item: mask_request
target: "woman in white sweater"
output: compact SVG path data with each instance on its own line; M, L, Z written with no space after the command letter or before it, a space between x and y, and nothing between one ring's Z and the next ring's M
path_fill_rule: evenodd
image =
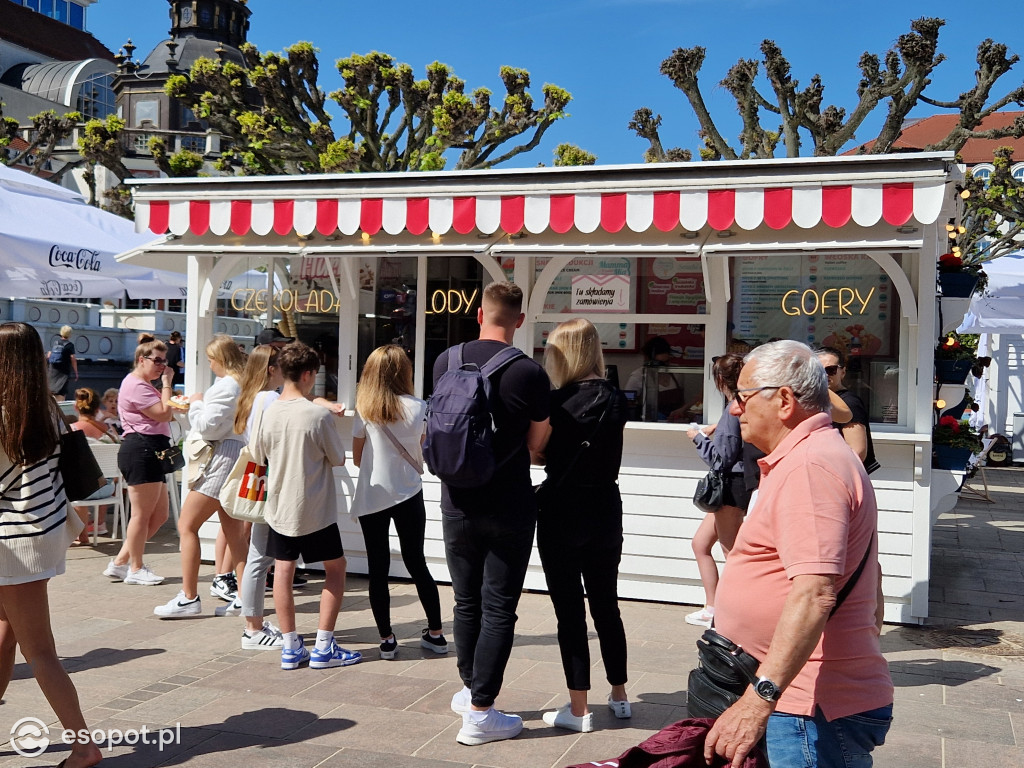
M47 386L45 357L37 331L23 323L0 324L0 700L12 678L17 644L43 693L64 728L78 733L88 731L75 687L62 665L56 652L50 621L47 588L49 579L64 572L66 547L83 527L77 515L71 514L58 469L60 450L58 427L62 420ZM89 740L84 743L76 741L63 765L69 768L84 768L98 764L103 753Z
M235 433L233 427L236 409L241 391L239 381L245 365L245 357L231 337L219 334L207 345L206 353L212 371L217 378L207 392L190 395L189 402L190 437L198 437L214 446L212 452L200 467L200 472L184 501L178 523L182 570L182 589L176 597L154 609L155 614L164 618L175 618L201 614L201 605L198 593L198 577L200 565L199 528L216 512L227 541L234 572L240 575L244 567L248 545L246 540L244 523L226 515L217 497L244 444L242 436Z

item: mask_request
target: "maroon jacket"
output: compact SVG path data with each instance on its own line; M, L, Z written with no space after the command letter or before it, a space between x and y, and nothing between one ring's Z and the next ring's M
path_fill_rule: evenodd
M706 736L715 721L710 719L685 719L664 728L640 744L629 749L617 758L574 765L567 768L707 768L703 753ZM770 768L768 761L761 750L755 747L742 764L742 768ZM727 766L729 762L716 756L711 768Z

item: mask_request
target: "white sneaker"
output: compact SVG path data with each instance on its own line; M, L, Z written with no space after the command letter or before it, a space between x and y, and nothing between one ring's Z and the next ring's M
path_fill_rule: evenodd
M567 703L555 711L543 713L543 720L547 725L586 734L593 731L593 713L589 712L582 716L574 716L571 711L571 704Z
M616 718L621 719L627 719L631 718L631 706L628 700L619 701L613 699L609 695L608 702L608 706L611 710Z
M154 608L154 614L161 617L172 618L198 615L202 612L200 599L197 595L194 599L188 599L183 590L166 604L158 606Z
M522 731L523 723L521 716L502 713L492 707L485 712L468 712L463 715L463 725L456 737L456 741L464 745L474 746L501 740L514 738Z
M686 623L697 626L701 626L706 628L710 628L714 617L714 608L704 607L697 611L686 615L684 619Z
M236 597L233 602L223 605L215 607L215 615L219 617L226 616L234 616L240 614L242 607L239 597Z
M154 573L145 564L139 569L134 571L129 570L124 580L125 584L149 586L153 586L161 584L165 578Z
M453 696L451 702L451 708L454 713L461 715L471 711L471 689L465 686Z
M118 581L124 581L129 572L129 564L119 565L115 564L113 557L107 566L101 574Z
M243 631L241 643L241 648L245 650L256 650L279 649L283 647L283 636L281 632L270 624L265 622L261 630L252 633L248 630Z

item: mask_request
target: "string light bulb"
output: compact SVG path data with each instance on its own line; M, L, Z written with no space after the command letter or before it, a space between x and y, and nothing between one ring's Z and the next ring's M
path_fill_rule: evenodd
M946 229L949 233L955 230L954 218L950 218L945 226Z
M368 232L363 231L361 234L361 240L363 245L367 245L371 242L371 237Z
M941 410L945 408L946 404L945 400L939 399L935 401L935 405L936 409Z

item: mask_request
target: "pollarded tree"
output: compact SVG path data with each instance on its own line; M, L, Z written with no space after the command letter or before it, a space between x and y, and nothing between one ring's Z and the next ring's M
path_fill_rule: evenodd
M1024 243L1024 183L1012 176L1013 147L1000 147L995 151L993 162L994 169L988 178L969 177L963 186L968 197L963 201L964 210L959 231L953 229L953 223L947 226L955 235L953 249L966 265L978 265L1020 249Z
M82 120L82 115L77 112L69 112L59 116L54 110L48 110L29 117L32 125L27 146L20 151L9 156L5 152L0 161L6 164L28 163L31 157L31 174L38 175L57 150L73 133L75 128ZM21 130L18 121L2 116L2 103L0 103L0 148L9 147L13 139ZM59 170L59 175L72 168L75 164L67 164Z
M895 46L882 56L864 52L859 61L861 77L853 110L824 102L824 84L816 73L804 89L792 76L790 64L773 40L764 40L761 46L762 62L769 89L765 92L759 85L760 64L754 59L742 59L734 65L720 83L735 99L742 123L738 147L733 147L720 132L703 98L698 78L706 54L703 47L676 50L662 62L661 71L684 93L700 124L700 135L706 145L700 152L702 159L742 159L774 157L780 142L788 158L803 155L805 138L809 138L814 156L835 156L852 140L866 119L880 107L887 111L878 135L863 150L875 154L891 152L909 112L920 103L960 112L960 121L948 135L925 150L959 150L971 138L1021 137L1024 133L1024 120L986 131L977 130L984 118L1011 104L1024 105L1024 87L1017 86L1000 96L992 97L996 82L1020 60L1017 55L1008 55L1007 46L988 39L979 44L974 86L954 99L940 100L925 93L933 71L946 57L938 51L939 30L946 22L937 18L921 18L911 22L911 31L900 36ZM657 133L661 118L646 108L638 109L629 128L650 143L647 159L661 162L668 159ZM763 126L770 119L772 127Z
M530 73L505 66L499 71L505 91L500 108L491 104L492 92L480 87L467 96L464 82L446 65L436 62L427 67L426 79L416 80L410 65L396 63L391 55L375 52L347 57L336 62L344 85L328 97L318 86L319 64L315 47L303 41L285 50L283 55L259 52L251 43L241 47L246 66L200 58L187 76L172 77L165 88L232 142L224 169L234 160L248 173L435 170L444 167L446 151L458 151L455 168L488 168L536 147L552 123L564 116L571 94L555 85L543 85L544 104L536 106L529 92ZM347 130L335 132L327 107L328 99L338 103L348 121Z

